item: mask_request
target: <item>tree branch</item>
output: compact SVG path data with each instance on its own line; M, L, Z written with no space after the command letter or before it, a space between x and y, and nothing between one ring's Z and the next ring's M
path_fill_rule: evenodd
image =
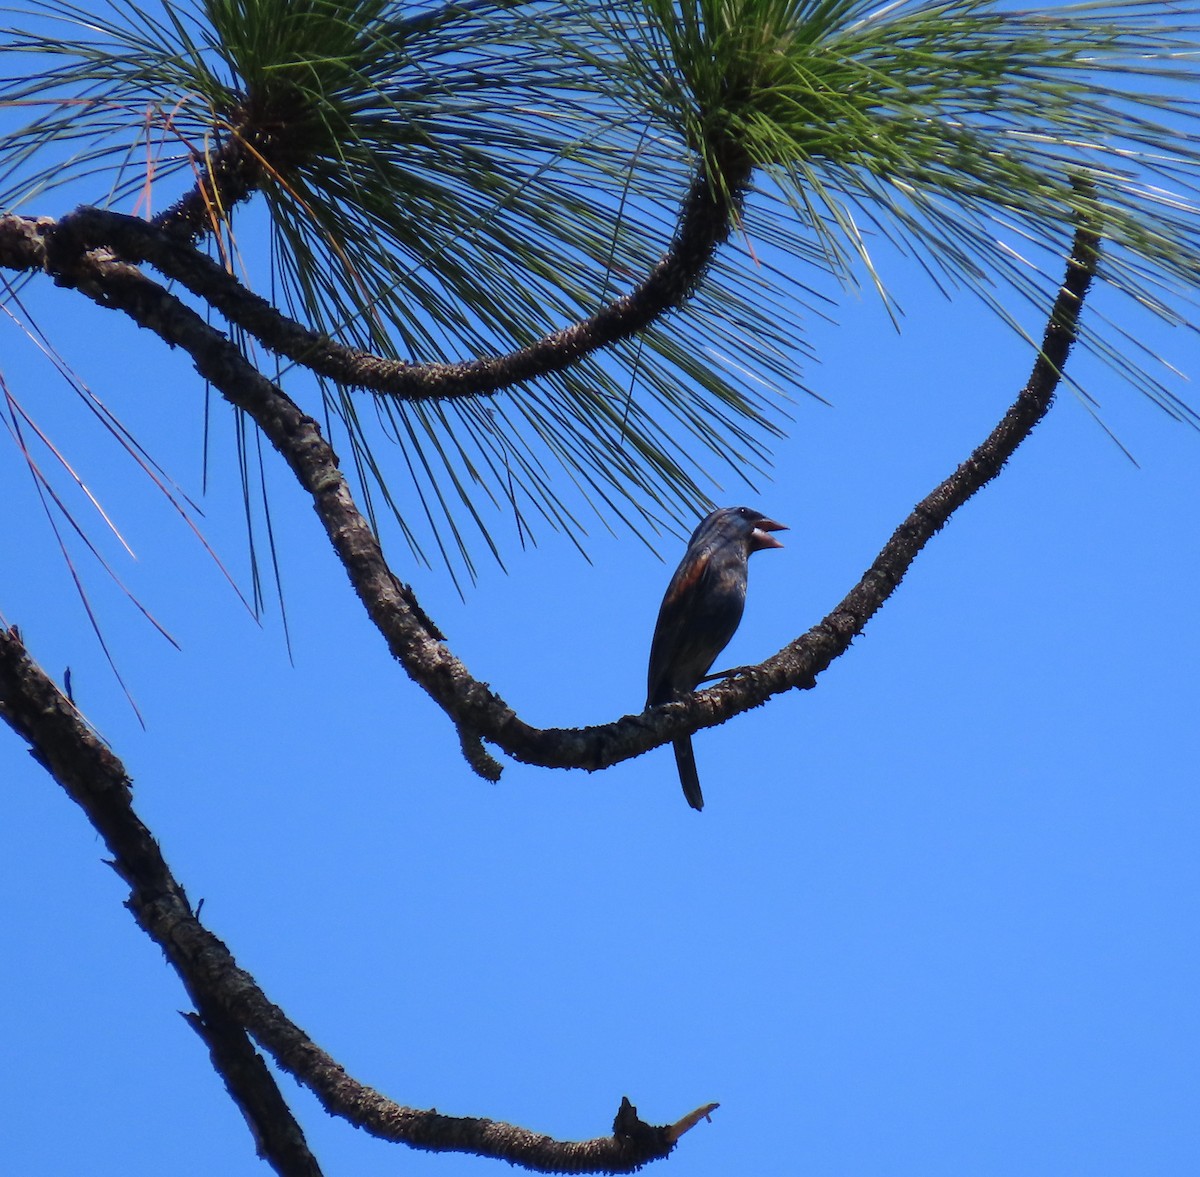
M681 1134L713 1109L708 1104L669 1126L643 1124L627 1100L623 1100L611 1135L581 1142L562 1142L508 1123L403 1107L356 1080L267 999L252 976L240 968L227 947L201 924L153 838L132 807L131 782L122 764L80 716L74 706L29 657L15 629L0 629L0 715L29 745L34 756L86 814L113 856L113 866L131 888L126 905L140 926L160 945L203 1017L190 1019L209 1045L212 1060L240 1107L253 1109L249 1118L261 1151L267 1147L276 1171L289 1177L311 1177L318 1172L275 1085L248 1043L230 1037L231 1024L245 1028L279 1065L312 1090L326 1110L383 1139L427 1150L464 1152L507 1161L535 1171L557 1173L626 1173L670 1154Z
M154 223L87 206L60 220L56 233L74 237L78 251L109 248L120 260L136 264L146 262L199 297L269 349L334 382L410 400L461 398L488 394L570 368L583 357L636 334L685 301L708 268L717 249L727 238L750 177L747 171L725 180L735 193L731 201L718 196L701 173L695 177L684 200L676 233L666 253L634 289L588 317L511 353L455 363L412 363L388 359L340 344L286 316L185 240L160 230Z
M55 685L28 657L16 629L0 629L0 715L29 745L33 756L80 806L95 829L104 837L117 873L133 888L126 905L136 916L145 907L169 905L191 914L186 895L167 870L156 842L132 810L131 780L120 762ZM254 1134L258 1154L283 1177L320 1177L320 1171L278 1087L240 1025L232 1023L219 1002L180 973L199 1012L188 1019L209 1045L211 1060Z
M312 498L317 514L368 614L410 676L438 702L459 728L493 743L515 759L548 767L599 769L643 753L683 734L719 724L787 690L812 688L818 675L847 648L898 585L920 550L962 504L992 479L1049 408L1076 332L1079 313L1098 262L1100 238L1092 225L1080 225L1030 380L992 433L950 477L926 497L898 528L857 585L825 619L760 665L687 699L604 724L580 728L537 728L525 722L486 684L474 678L448 648L409 588L392 575L378 540L356 505L333 452L316 423L242 357L238 348L177 299L132 266L95 251L84 254L59 246L54 221L34 222L0 217L0 264L23 269L47 267L59 284L75 287L100 304L122 311L192 357L198 372L254 420Z

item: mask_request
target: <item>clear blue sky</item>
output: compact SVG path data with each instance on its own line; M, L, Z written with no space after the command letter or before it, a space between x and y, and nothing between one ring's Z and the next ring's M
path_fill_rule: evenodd
M137 806L208 925L294 1019L356 1075L404 1104L509 1120L567 1139L606 1134L622 1094L658 1123L712 1099L723 1105L657 1172L702 1177L769 1172L834 1177L1182 1177L1200 1172L1200 796L1198 792L1200 440L1084 356L1074 369L1141 466L1135 468L1068 393L1003 474L929 546L892 602L820 683L696 738L707 809L689 811L665 749L594 776L509 765L497 787L468 772L452 727L388 657L280 461L265 458L295 656L290 666L276 615L250 620L198 544L129 469L17 331L5 327L4 374L13 392L78 465L139 554L120 573L184 647L173 651L92 570L88 576L107 636L148 723L143 733L104 666L14 446L0 447L0 500L7 506L0 609L53 676L71 666L76 699L133 773ZM125 894L91 828L6 729L0 732L5 887L1 1168L15 1174L262 1174L249 1134L178 1011L188 1007L181 985L120 904ZM805 376L834 406L799 397L773 482L716 496L755 504L790 525L784 550L754 557L747 614L727 661L757 661L809 627L850 587L904 514L983 437L1028 375L1030 351L966 296L947 303L895 258L884 258L908 316L898 335L872 300L844 299L835 326L811 325L821 364ZM595 533L588 565L561 539L524 552L510 535L507 574L490 565L461 602L445 574L414 567L394 534L388 550L467 664L537 725L599 723L641 707L654 613L683 541L664 542L661 562L633 538ZM187 363L123 321L43 284L28 299L72 363L174 476L199 496L203 391ZM329 1175L509 1173L494 1162L408 1152L334 1122L283 1080ZM204 533L244 584L247 576L229 413L217 403ZM1186 370L1200 371L1196 336L1162 330L1150 342Z

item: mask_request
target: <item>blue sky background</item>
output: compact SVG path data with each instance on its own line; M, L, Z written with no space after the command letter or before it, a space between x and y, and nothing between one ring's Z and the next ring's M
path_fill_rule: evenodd
M119 571L183 647L163 643L96 571L87 575L108 638L148 724L142 732L102 661L15 446L0 447L0 499L5 505L0 610L56 679L70 665L77 701L134 775L136 805L207 923L290 1016L361 1079L408 1105L504 1119L566 1139L605 1135L622 1094L658 1123L714 1099L722 1108L655 1171L706 1177L741 1172L883 1177L1187 1175L1200 1168L1200 799L1198 791L1200 435L1168 418L1083 355L1073 367L1140 466L1132 465L1068 393L1004 472L932 542L892 601L817 685L696 737L706 811L687 809L666 749L595 776L510 765L496 787L468 772L451 725L389 658L281 462L265 458L295 657L290 666L277 614L256 625L201 548L93 425L20 333L7 326L2 367L11 391L73 459L139 554ZM92 829L7 730L0 733L6 911L0 985L7 1063L0 1075L5 1173L261 1174L247 1130L178 1010L188 1007L179 982L121 905L125 893ZM948 303L886 252L884 267L908 313L899 335L873 299L844 298L837 323L810 326L821 364L803 375L834 407L800 396L772 483L715 496L755 504L791 526L784 550L754 557L748 611L727 663L760 660L818 620L850 587L906 512L986 434L1029 374L1031 351L966 295ZM560 538L526 552L507 537L508 573L488 564L463 602L444 573L417 568L393 534L387 549L468 666L536 725L595 724L641 708L650 630L683 537L661 543L661 562L634 538L595 532L587 564ZM27 290L28 304L79 372L183 485L199 496L204 393L187 362L126 323L44 283ZM414 1153L352 1131L283 1079L327 1174L486 1173L496 1162ZM217 403L204 532L244 585L248 579L230 413ZM1200 367L1195 335L1147 328L1151 345L1194 374Z

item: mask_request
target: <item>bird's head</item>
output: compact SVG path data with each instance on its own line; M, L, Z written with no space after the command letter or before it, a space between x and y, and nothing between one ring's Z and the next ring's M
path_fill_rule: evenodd
M745 544L747 553L772 548L780 548L784 545L771 533L788 529L785 525L770 518L755 509L743 506L723 508L713 512L698 527L694 539L704 533L717 533Z

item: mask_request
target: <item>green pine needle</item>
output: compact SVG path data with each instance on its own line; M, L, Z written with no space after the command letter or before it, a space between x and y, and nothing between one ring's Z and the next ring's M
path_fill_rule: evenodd
M624 53L612 67L669 128L689 142L718 181L733 152L745 153L823 249L828 269L847 276L860 264L886 296L867 242L878 235L913 256L947 285L973 288L1007 319L1013 314L1011 295L1044 306L1046 286L1080 216L1099 224L1106 240L1102 279L1143 308L1173 323L1194 322L1194 293L1200 280L1200 8L1167 0L1124 0L1011 11L989 0L902 0L880 7L868 0L643 0L621 24ZM1086 343L1175 415L1197 422L1194 413L1084 321Z
M1042 312L1078 216L1100 223L1106 242L1101 278L1138 307L1173 322L1189 322L1200 271L1200 14L1177 0L1121 0L1012 11L988 0L744 0L629 0L624 4L483 2L402 6L386 0L110 0L100 12L50 0L18 10L4 39L0 110L15 125L0 132L0 207L51 213L54 195L157 213L194 184L198 165L235 140L261 164L261 195L235 218L240 232L265 213L282 300L295 316L349 343L418 363L507 352L588 314L632 286L664 252L695 168L718 186L740 184L748 161L756 181L736 234L688 305L642 335L563 373L476 403L404 404L325 387L326 407L350 436L352 460L420 553L432 542L449 564L471 573L478 544L500 557L499 520L514 522L523 543L554 527L580 541L589 510L647 533L691 515L716 480L761 474L806 353L800 321L829 303L809 282L869 280L888 298L872 246L886 240L917 261L943 289L970 288L1014 326L1028 303ZM1171 412L1195 421L1122 334L1093 314L1085 317L1085 343ZM414 493L387 488L394 462L379 439L394 439Z

